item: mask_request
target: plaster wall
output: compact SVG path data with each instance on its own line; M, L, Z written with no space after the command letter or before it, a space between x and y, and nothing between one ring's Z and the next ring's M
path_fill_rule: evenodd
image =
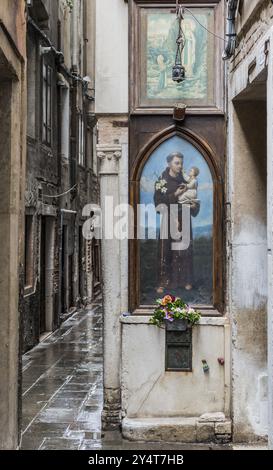
M102 237L102 275L104 280L103 287L104 309L104 406L102 417L104 429L112 429L120 426L120 393L121 327L119 320L120 313L128 311L128 239L121 240L115 239L108 240ZM106 116L100 116L98 120L97 133L98 140L97 153L99 163L101 204L102 212L105 222L111 223L112 213L108 212L106 217L106 197L113 197L113 211L118 204L126 204L128 200L128 119L126 115L110 115Z
M1 303L0 322L1 326L0 335L0 449L17 449L19 437L20 403L19 395L21 383L20 372L20 344L19 331L20 325L19 302L19 289L20 267L23 260L23 223L24 217L23 198L25 179L25 151L26 129L25 125L26 105L25 70L25 29L26 25L24 15L25 1L7 1L3 0L0 5L0 117L1 121L0 142L0 174L1 178L0 201L0 214L1 218L0 227L0 287Z
M120 0L96 0L96 106L96 113L102 113L111 114L128 112L128 4Z
M25 31L26 26L25 15L25 2L22 0L1 0L0 5L0 23L2 23L8 32L15 44L18 50L24 58L26 54Z
M240 12L238 15L237 30L239 33L246 24L253 16L257 10L261 7L267 6L271 2L268 0L244 0L241 7Z
M122 417L142 419L149 418L198 417L205 413L223 412L228 418L229 414L229 328L227 320L223 318L203 318L200 325L193 328L193 372L173 372L165 371L165 330L149 325L149 317L129 317L121 319L122 325ZM210 368L208 373L203 372L202 362L205 358ZM221 367L217 358L225 358L225 365Z
M263 99L262 84L256 89L256 79L230 105L229 183L228 188L231 211L230 216L230 264L229 287L230 300L229 304L232 326L232 373L233 435L235 441L248 441L265 437L267 433L267 330L266 326L267 318L266 312L267 306L267 205L266 195L267 189L266 156L267 151L266 120L266 103Z

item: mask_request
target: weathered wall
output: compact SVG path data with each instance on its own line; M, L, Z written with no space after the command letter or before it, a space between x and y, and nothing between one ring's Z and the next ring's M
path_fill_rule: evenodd
M52 82L53 104L52 141L51 145L43 144L41 132L43 108L41 66L43 57L39 53L39 47L42 42L41 36L30 24L28 30L28 143L27 180L25 202L27 209L34 214L34 240L33 247L34 269L34 281L32 289L25 289L24 304L22 308L24 329L24 352L39 342L40 330L41 292L43 293L41 278L41 222L43 216L49 216L55 224L54 248L48 247L50 251L54 250L53 268L46 275L45 289L46 293L47 331L55 330L75 307L91 301L93 294L92 259L87 272L85 253L90 257L90 250L86 249L84 239L80 240L80 228L85 220L82 216L82 210L86 204L98 202L99 192L94 150L94 127L96 123L93 112L94 102L84 97L83 77L94 77L94 41L95 33L92 29L95 14L94 3L86 0L75 0L71 10L65 1L46 0L39 4L42 9L35 9L36 1L28 11L41 27L56 49L64 54L64 64L60 64L52 52L43 56L51 65L53 72ZM84 162L79 162L79 117L81 113L84 124ZM63 232L67 224L69 243L67 249L63 245ZM94 80L88 84L88 96L94 96ZM48 18L44 23L39 16L41 10ZM68 262L72 267L72 273L68 274ZM62 262L67 266L64 277Z
M267 298L268 294L267 263L267 124L266 82L268 58L266 44L269 37L269 29L272 23L272 3L268 1L258 2L244 2L242 14L237 20L237 27L239 42L235 57L229 65L229 124L228 199L230 204L229 261L229 306L232 322L232 392L234 435L234 441L256 440L266 436L268 428L267 325Z
M2 22L15 44L22 57L25 57L26 53L25 30L26 25L25 18L25 2L21 0L1 0L0 5L0 23Z
M222 412L228 416L229 412L229 369L230 365L229 356L229 330L228 321L224 319L202 319L201 324L193 328L193 372L165 372L165 330L149 325L149 317L129 317L122 320L122 414L128 418L171 417L198 417L204 413ZM202 360L206 360L210 368L209 373L204 373L203 369ZM225 358L225 363L224 367L218 363L218 358Z
M0 322L1 326L0 335L0 449L14 449L18 446L19 430L21 373L20 360L20 343L19 332L20 326L19 303L19 280L23 258L23 199L25 179L25 151L26 129L25 125L26 105L25 70L25 42L26 26L24 14L25 4L24 0L10 1L3 0L0 5L0 118L2 123L0 133L0 174L1 178L0 201L0 216L1 220L0 229L0 287L1 303Z
M95 81L96 95L95 110L98 120L97 140L98 168L101 179L101 206L104 211L105 196L112 194L116 203L128 203L128 38L128 3L118 0L96 0L96 66ZM103 288L105 325L104 332L104 409L102 417L104 428L118 428L120 424L120 366L121 330L119 322L120 313L128 310L128 245L127 240L120 241L114 240L102 240L102 276L104 280L104 290Z
M42 38L34 31L32 27L28 26L27 44L28 64L28 124L27 147L26 182L25 205L28 212L33 214L33 284L30 289L25 287L24 294L24 301L22 306L23 326L23 352L27 351L39 342L40 334L41 282L40 262L41 252L41 232L42 216L49 215L57 222L57 216L58 200L50 198L44 196L58 194L58 186L60 181L58 153L59 152L58 141L59 136L58 129L59 125L58 104L58 91L56 86L52 86L52 145L45 145L42 140L42 115L43 111L42 94L42 80L41 71L43 56L38 53ZM44 31L53 44L57 45L58 31L58 2L49 1L44 3L49 19L49 28ZM54 311L52 325L49 331L53 330L59 323L57 316L58 312L54 303L54 294L58 293L58 287L55 283L51 298L52 306ZM55 84L57 80L57 70L53 54L47 54L46 59L52 68L53 72L52 79ZM58 255L54 261L54 272L49 274L54 285L53 277L58 277Z
M265 0L244 0L240 9L240 11L237 18L237 23L236 28L237 32L241 32L243 28L247 26L247 22L252 20L255 16L255 14L260 7L267 4L267 5L272 2L271 1Z
M233 323L233 391L234 435L235 440L244 440L255 434L264 435L267 429L266 346L267 341L266 332L267 274L266 191L266 132L265 103L242 102L235 105L233 113L234 137L233 146L232 195L231 203L232 233L231 300L230 305ZM259 121L254 117L259 114Z
M96 3L96 97L96 113L106 113L111 114L128 112L128 5L124 1L116 0L97 0Z
M250 1L244 1L242 16L238 15L236 19L236 31L238 35L238 46L236 50L235 56L232 60L229 66L230 73L232 73L245 59L248 67L249 63L248 57L252 53L254 48L258 46L259 41L269 29L273 22L273 6L271 0L252 0ZM261 50L261 56L263 51Z
M267 314L268 318L267 325L268 329L267 333L268 375L268 437L269 449L273 451L273 262L272 258L273 248L273 149L272 145L273 131L273 59L272 48L268 64L267 95L267 196L267 231L268 253L267 261L268 263L268 299ZM270 44L273 45L273 28L270 29Z

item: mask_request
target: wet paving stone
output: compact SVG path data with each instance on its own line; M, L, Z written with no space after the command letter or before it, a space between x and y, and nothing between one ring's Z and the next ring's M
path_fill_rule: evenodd
M81 446L82 440L80 439L59 438L46 438L41 445L39 449L40 450L57 450L55 449L62 450L79 450Z
M101 412L103 399L102 386L102 332L101 323L102 309L79 311L63 325L59 331L49 337L42 343L23 357L23 379L24 383L23 396L23 432L21 448L27 450L33 449L50 450L66 449L72 450L79 449L85 441L92 439L97 442L101 437ZM91 403L89 401L92 394L96 394ZM92 333L96 326L96 332Z
M102 450L103 447L102 444L101 440L96 441L94 440L83 440L82 444L81 445L80 450Z

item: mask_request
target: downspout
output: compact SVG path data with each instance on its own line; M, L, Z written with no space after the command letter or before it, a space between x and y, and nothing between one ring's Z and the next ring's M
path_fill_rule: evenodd
M78 37L79 33L78 28L78 12L79 10L78 5L78 1L74 0L74 3L72 11L72 70L75 72L79 73L78 66Z
M228 3L228 12L226 30L226 37L228 38L227 43L225 50L223 54L223 60L227 60L229 59L234 55L236 47L236 37L235 22L237 9L239 0L229 0Z

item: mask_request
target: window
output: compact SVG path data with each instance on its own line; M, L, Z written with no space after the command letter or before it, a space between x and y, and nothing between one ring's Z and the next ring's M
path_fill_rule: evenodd
M31 215L26 215L25 218L25 272L24 270L25 278L25 288L29 288L33 287L33 216Z
M28 34L27 37L27 133L31 138L35 139L36 135L36 50L35 39L32 35Z
M70 147L70 93L69 88L65 87L63 88L62 89L62 117L61 115L62 126L61 150L62 157L68 160L69 159Z
M84 166L85 166L85 139L84 124L83 115L81 111L78 116L78 161L79 165Z
M42 137L43 143L50 146L52 143L52 69L48 64L43 63L43 75L42 73L43 78L42 87L43 91L42 106L43 124L42 133Z

